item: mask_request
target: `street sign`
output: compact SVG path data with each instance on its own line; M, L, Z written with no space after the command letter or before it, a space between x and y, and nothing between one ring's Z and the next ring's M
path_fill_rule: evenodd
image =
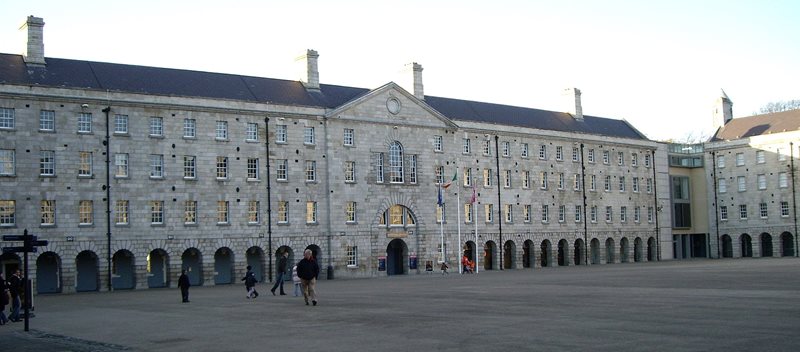
M3 247L2 249L3 253L16 253L25 252L26 247Z
M3 241L24 241L26 237L26 235L3 235L2 237Z

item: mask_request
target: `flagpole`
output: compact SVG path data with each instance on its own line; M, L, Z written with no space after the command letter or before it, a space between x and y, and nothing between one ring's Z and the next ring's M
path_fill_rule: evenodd
M456 260L459 264L459 273L463 275L463 266L460 261L463 254L463 247L461 247L461 228L460 223L461 225L460 212L461 211L460 204L460 192L458 192L459 187L456 183L457 207L457 221L458 241L458 245L459 251ZM458 167L456 167L456 177L458 173Z
M443 226L444 220L444 203L441 186L441 183L439 183L439 196L440 200L439 205L441 212L440 226L441 250L441 259L443 263L444 261L445 250L444 245Z
M474 257L475 273L478 273L479 269L478 258L478 230L477 207L477 194L476 189L475 178L473 178L472 186L473 188L473 195L471 199L473 206L473 220L475 228L475 246Z

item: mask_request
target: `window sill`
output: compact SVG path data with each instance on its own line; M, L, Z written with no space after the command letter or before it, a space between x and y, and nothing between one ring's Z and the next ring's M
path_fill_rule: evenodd
M248 178L246 181L246 182L251 183L257 183L261 182L261 180L256 178Z
M183 136L182 138L185 140L196 140L196 136Z
M230 226L232 225L228 222L218 222L217 221L216 226Z
M40 224L39 228L57 228L57 225L55 224Z
M259 222L249 222L248 221L247 226L257 227L263 225Z
M151 223L150 226L153 227L165 227L165 224L163 223Z
M356 265L347 265L347 268L350 269L356 269L359 267Z
M306 222L306 225L313 226L317 226L320 224L317 222Z
M38 132L41 133L52 134L57 132L54 130L47 130L39 129Z
M229 142L229 139L227 138L223 138L215 137L215 141L222 142Z
M112 135L116 137L130 137L130 134L127 132L113 132L113 134Z
M165 136L163 135L155 135L149 134L151 135L148 135L149 138L158 139L165 139Z
M259 143L259 140L254 140L246 139L245 142L248 143Z
M52 175L50 174L40 174L39 177L42 178L56 178L57 176L53 174Z
M92 135L95 134L91 131L77 131L76 133L79 135Z
M77 178L80 179L94 179L94 175L78 175Z
M80 228L89 228L94 227L94 224L92 223L82 223L77 226Z

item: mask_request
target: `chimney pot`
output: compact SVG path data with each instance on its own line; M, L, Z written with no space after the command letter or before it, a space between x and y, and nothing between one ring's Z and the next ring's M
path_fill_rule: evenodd
M581 91L576 88L566 88L563 93L566 97L567 101L566 100L567 113L571 114L575 119L579 121L583 121L584 117L582 112L581 95Z
M320 90L318 63L319 53L312 49L308 49L305 54L298 57L296 61L303 65L300 79L307 90Z
M28 16L27 20L19 29L26 31L27 36L25 49L22 55L25 62L29 65L45 65L44 52L43 30L44 24L43 18L32 16Z

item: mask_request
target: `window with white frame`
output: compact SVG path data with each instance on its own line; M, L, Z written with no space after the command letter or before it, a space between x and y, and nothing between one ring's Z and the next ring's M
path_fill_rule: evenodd
M561 223L565 222L566 218L566 206L564 205L559 205L559 216L558 221Z
M0 129L15 129L15 110L12 108L0 108Z
M284 181L288 180L288 160L286 159L280 159L276 160L276 179L279 181Z
M598 211L597 206L592 206L590 209L590 222L595 223L597 222Z
M532 206L529 204L527 204L523 206L523 221L527 223L531 222L531 214Z
M288 202L286 201L279 201L278 203L277 216L277 221L279 224L283 224L288 223L289 219L289 211Z
M129 168L128 159L128 154L115 154L114 157L115 177L119 178L122 177L128 177L128 166Z
M412 185L417 183L417 155L409 155L409 181Z
M229 217L229 202L227 201L218 201L217 204L217 224L228 224L230 220Z
M150 201L151 214L151 218L150 220L151 224L164 224L164 201Z
M654 219L654 208L652 207L648 207L647 211L648 213L648 223L653 223Z
M248 203L248 223L252 224L256 224L260 222L260 202L255 200L250 200Z
M789 202L787 201L781 201L780 204L781 217L788 217L789 215Z
M756 163L759 164L764 164L766 161L765 152L762 150L757 150L756 153Z
M347 266L353 268L358 266L358 251L357 246L347 246L346 250L347 254Z
M723 155L721 155L717 157L717 167L721 169L724 168L725 168L725 156Z
M644 157L644 166L648 168L651 166L651 155L649 154L645 154Z
M162 117L150 117L149 122L149 134L150 136L159 137L163 136L163 121Z
M619 191L621 192L625 192L626 190L626 181L625 176L621 176L618 178L619 184Z
M309 126L305 126L307 127L304 127L304 144L311 145L315 144L315 132L314 127Z
M758 176L757 174L757 179L758 189L761 190L766 190L767 186L766 174L760 174Z
M465 203L467 204L464 204L464 215L465 223L472 223L473 221L473 217L472 219L473 214L472 207L473 209L473 204L469 203Z
M632 153L631 154L631 164L632 166L637 167L638 165L638 153L634 153L636 152Z
M611 185L611 176L605 176L604 181L604 191L609 192L610 192L611 188L610 183Z
M356 176L355 161L345 161L344 172L344 181L347 182L351 183L356 181Z
M540 145L539 148L539 159L544 160L546 160L547 156L547 146L545 145Z
M623 166L624 164L624 152L618 152L618 164L619 166Z
M435 166L434 172L435 178L435 183L438 184L443 184L444 182L444 166L438 165L439 166Z
M648 194L652 193L653 187L653 183L651 178L647 178L646 181L646 191Z
M522 143L521 146L521 157L526 158L530 157L529 156L529 144L527 143Z
M93 200L79 200L79 225L89 225L93 224Z
M56 217L56 200L40 200L40 212L41 216L40 225L45 226L50 226L55 225Z
M376 165L375 163L376 171L376 182L379 183L383 183L384 181L384 154L382 153L377 153L376 156Z
M620 209L620 221L623 222L623 223L627 221L627 207L625 206L621 206Z
M195 138L196 136L196 120L194 119L186 118L184 119L183 128L183 137L186 138Z
M512 223L513 221L513 205L511 204L505 204L505 210L504 215L506 224L507 223Z
M306 177L305 181L308 182L315 182L316 180L316 162L312 160L306 160L305 163L305 173Z
M81 133L91 133L92 131L92 114L90 113L80 113L78 116L78 132Z
M184 155L183 158L183 177L186 179L196 179L196 156Z
M563 159L563 147L561 146L556 146L556 160L558 161L562 161Z
M541 209L541 215L540 213L541 218L541 222L545 223L549 222L549 205L547 204L542 204Z
M345 211L346 213L346 222L349 223L355 223L357 220L356 213L357 215L357 203L353 201L348 201L350 202L347 202Z
M163 155L150 154L150 178L163 178L164 174L164 166Z
M491 156L491 141L487 139L487 140L484 141L483 146L483 155L486 156Z
M573 147L572 150L572 161L575 162L579 162L580 160L580 155L579 148L577 147Z
M86 151L79 151L78 175L80 177L92 177L93 161L93 153Z
M540 189L547 189L547 183L548 185L547 179L548 175L547 172L543 172L540 172Z
M510 188L511 186L511 170L504 170L504 188Z
M736 156L736 166L743 166L745 165L744 154L742 153L736 153L735 158Z
M577 222L581 222L582 218L582 206L580 205L575 205L574 216L574 221Z
M472 169L468 167L463 169L463 185L467 187L472 186Z
M317 202L311 201L307 201L306 208L306 223L316 223L317 221Z
M776 152L777 156L777 160L780 161L785 161L786 159L786 155L783 150L782 148L776 148L775 154Z
M15 200L0 200L0 226L16 226L16 217Z
M485 168L484 170L483 168L484 187L491 187L493 184L493 170L490 168Z
M129 223L129 200L117 200L115 203L115 224L120 225L125 225Z
M49 150L40 150L39 174L42 176L55 176L55 151Z
M0 176L11 176L15 175L15 150L11 149L0 149Z
M748 218L747 209L747 205L745 204L743 204L739 206L740 219L742 220L746 220Z
M184 214L183 218L184 224L197 224L197 201L193 200L185 200L184 203Z
M640 221L640 209L637 205L635 208L634 206L634 221L635 223L639 223Z
M389 167L390 183L404 183L403 152L403 147L399 142L395 141L390 144L389 151Z
M485 220L486 223L492 223L493 221L493 204L484 204Z
M433 141L434 151L438 152L442 152L443 150L443 139L441 135L434 135Z
M608 165L610 162L610 152L608 151L603 151L603 164L604 164Z
M606 206L605 216L605 220L606 222L610 222L613 221L613 210L612 206Z
M510 155L510 142L506 141L502 142L502 156L507 157L511 156Z
M259 178L259 158L248 158L247 161L247 179L252 181L253 180L258 180Z
M525 170L525 171L522 172L522 186L525 190L526 189L530 188L530 171Z
M768 218L768 207L766 202L763 202L759 203L759 208L760 218L764 219Z
M590 191L595 191L596 189L596 175L590 175Z
M471 141L469 138L465 138L463 139L462 148L462 153L465 154L470 154L471 152Z
M287 141L287 126L285 125L276 125L275 138L275 142L278 143L286 143Z
M728 213L727 206L720 206L720 220L723 221L727 221L728 219Z
M778 179L779 188L787 188L788 186L788 182L787 173L785 172L779 172L778 175L779 181Z
M115 114L114 123L114 133L117 134L128 134L128 122L129 120L128 115L120 114Z
M227 179L228 177L228 157L221 156L217 156L216 159L216 178L219 179Z
M738 190L739 192L743 192L746 191L746 180L745 176L738 176L737 179L738 186Z
M632 180L632 190L634 193L638 193L639 191L639 177L633 177Z
M216 121L215 134L215 139L218 140L227 140L228 138L228 125L227 121Z
M558 190L564 190L565 186L565 177L564 173L559 173L558 176Z
M247 123L246 128L246 141L250 142L254 142L258 141L258 124L256 123Z
M587 159L589 163L595 163L595 156L594 149L589 149L587 155Z
M581 189L581 181L580 174L574 174L573 177L573 189L576 191L580 191Z
M55 112L51 110L40 110L39 123L39 130L44 131L51 132L55 130Z
M343 133L343 145L346 146L353 146L354 144L354 129L348 128L344 128Z

